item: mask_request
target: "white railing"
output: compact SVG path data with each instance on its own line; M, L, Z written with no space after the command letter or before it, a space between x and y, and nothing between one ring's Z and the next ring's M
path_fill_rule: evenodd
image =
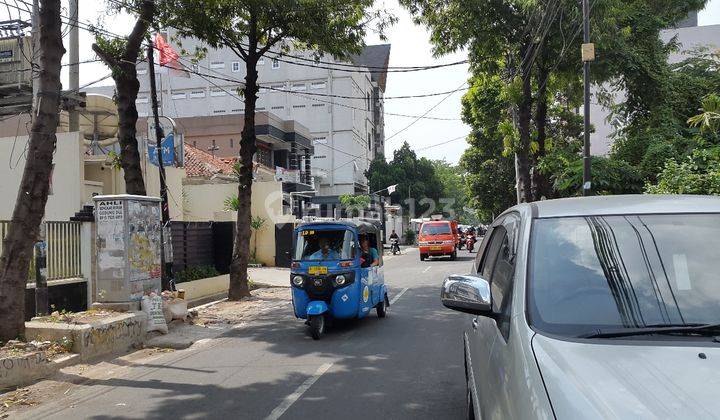
M57 280L83 277L81 255L81 222L44 222L46 230L47 256L48 280ZM33 255L28 272L28 282L35 282L35 260L33 251ZM10 222L8 221L0 221L0 238L4 239L7 234ZM2 241L0 241L0 253L2 252L3 246Z

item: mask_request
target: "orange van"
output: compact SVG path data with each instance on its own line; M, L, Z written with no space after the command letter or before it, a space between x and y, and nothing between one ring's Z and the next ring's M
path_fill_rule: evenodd
M457 244L459 240L458 227L457 222L444 220L432 221L424 222L421 227L419 232L418 241L420 253L420 260L422 261L431 256L449 256L451 260L455 260L457 256Z

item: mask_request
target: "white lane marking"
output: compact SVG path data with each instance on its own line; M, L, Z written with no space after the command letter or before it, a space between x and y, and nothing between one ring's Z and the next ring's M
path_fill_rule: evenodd
M265 420L278 420L290 407L294 403L325 373L329 370L333 363L325 363L318 368L314 375L305 380L293 393L288 396L267 416Z
M405 288L399 293L390 301L390 305L396 304L394 303L410 288Z
M429 266L421 273L427 273L432 267L433 266Z

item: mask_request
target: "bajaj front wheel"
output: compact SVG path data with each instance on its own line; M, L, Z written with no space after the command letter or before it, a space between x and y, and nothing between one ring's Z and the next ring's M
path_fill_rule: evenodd
M387 313L387 296L385 296L376 306L377 316L380 318L385 318Z
M311 335L314 340L318 340L324 332L325 326L325 319L324 315L314 316L310 317L309 321L310 331Z

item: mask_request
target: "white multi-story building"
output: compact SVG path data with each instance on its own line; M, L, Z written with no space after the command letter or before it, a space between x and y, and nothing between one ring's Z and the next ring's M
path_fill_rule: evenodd
M257 105L257 112L265 111L283 120L296 121L309 129L313 138L314 154L311 162L313 173L321 175L320 195L336 195L369 192L365 172L375 155L384 151L383 93L385 89L385 72L389 59L390 45L367 46L362 53L347 62L338 61L328 56L322 58L320 62L314 61L311 53L296 51L287 56L280 56L271 51L258 64L260 90ZM162 114L169 117L189 117L212 116L245 113L243 99L238 93L245 76L245 63L231 49L208 49L207 54L193 65L188 56L181 58L181 64L192 70L189 78L175 76L171 74L158 74L157 78ZM141 86L137 101L138 111L141 117L151 115L147 63L137 65ZM211 146L222 156L238 155L239 141L232 144ZM176 51L192 51L205 45L193 40L183 40L182 47L172 44ZM290 150L290 166L305 165L304 158Z

